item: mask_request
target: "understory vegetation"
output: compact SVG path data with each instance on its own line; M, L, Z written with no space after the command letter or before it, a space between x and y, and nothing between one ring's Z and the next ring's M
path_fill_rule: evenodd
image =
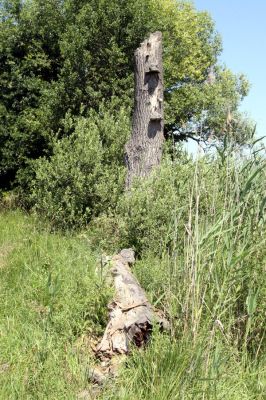
M163 165L149 180L136 184L131 193L120 197L116 208L94 218L90 224L76 231L54 231L53 222L43 223L37 215L8 210L8 202L3 203L1 217L0 256L1 274L0 397L13 399L74 399L83 393L93 393L93 388L88 381L88 369L96 363L91 347L103 333L107 319L107 304L113 293L101 275L99 255L105 251L110 254L123 247L134 246L138 256L134 271L153 305L162 310L170 322L170 331L162 333L155 331L149 344L143 351L132 349L132 354L123 365L118 378L107 383L98 394L98 399L255 399L263 399L266 391L265 336L266 287L265 276L265 159L257 152L243 158L225 147L219 154L193 159L177 148L176 159L165 157Z
M5 0L0 3L0 399L36 400L47 399L196 400L264 400L266 391L266 264L265 183L266 179L265 148L255 134L254 124L240 112L241 102L248 93L249 83L243 74L236 75L219 61L222 49L221 39L209 14L196 9L192 2L177 0ZM110 255L130 246L136 253L134 272L152 304L169 320L170 330L163 333L155 330L146 348L141 350L134 348L122 365L118 375L99 388L89 382L89 369L97 363L93 349L104 331L108 318L107 304L114 295L102 268L101 255ZM146 180L136 180L130 191L125 192L124 148L130 135L133 109L134 76L133 53L148 34L161 30L163 38L164 102L164 147L162 163ZM181 143L189 139L205 146L206 153L190 156Z

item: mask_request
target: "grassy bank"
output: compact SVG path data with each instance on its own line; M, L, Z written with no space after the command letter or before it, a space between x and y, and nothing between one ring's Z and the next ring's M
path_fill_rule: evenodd
M3 211L0 215L0 303L0 399L74 399L85 390L89 399L88 367L95 362L89 344L90 335L101 336L106 322L106 305L111 295L110 290L95 270L101 250L96 246L108 243L108 234L114 249L124 245L133 245L138 251L138 260L133 270L153 304L164 312L170 322L170 332L164 333L154 332L151 342L145 351L133 351L117 380L108 382L99 395L99 399L116 399L179 400L200 399L261 400L265 398L266 385L265 331L266 292L265 269L265 161L252 159L243 165L229 158L222 161L190 161L181 165L171 164L164 167L160 176L135 190L133 195L123 200L117 211L117 215L102 218L105 224L95 230L95 224L78 233L53 233L35 218L17 211ZM131 210L127 221L125 214Z
M1 304L0 323L0 399L53 399L76 398L76 394L87 385L87 368L91 361L90 351L83 334L93 331L100 334L105 323L106 306L108 291L104 290L95 273L96 260L84 238L50 234L43 228L37 225L33 218L17 212L9 212L0 215L0 269L1 279L0 300Z
M139 190L129 201L134 211L131 215L138 220L138 209L145 206L146 214L143 220L147 234L140 236L141 244L149 242L152 250L145 252L145 257L135 266L135 272L154 304L165 312L171 324L170 335L156 335L147 351L134 353L116 386L103 395L102 399L140 399L173 400L202 399L217 400L264 399L266 391L265 325L266 297L265 267L266 263L265 238L265 160L253 158L240 163L229 153L225 158L210 161L205 159L181 166L172 163L166 176ZM171 203L172 217L166 226L160 225L160 218L155 218L161 211L159 206L163 203L166 207ZM167 237L168 230L168 251L164 247L159 258L161 241ZM159 239L158 229L166 229ZM135 224L135 229L145 229L141 225ZM159 190L164 181L166 190ZM157 248L153 241L157 234ZM137 209L135 198L139 200ZM176 180L176 170L179 174ZM155 194L151 193L151 186Z

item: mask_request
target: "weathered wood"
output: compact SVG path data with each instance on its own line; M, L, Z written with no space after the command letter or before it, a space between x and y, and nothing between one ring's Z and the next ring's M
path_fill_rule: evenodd
M102 339L97 349L97 353L106 356L111 357L115 354L128 354L130 349L130 343L133 343L139 347L147 343L151 333L153 324L156 322L164 325L164 320L157 317L153 310L151 305L148 300L145 293L132 273L129 264L134 262L134 252L130 249L120 251L120 254L113 256L111 260L111 273L114 279L115 293L115 298L108 306L109 312L109 321Z
M134 56L135 64L135 86L134 109L132 129L132 135L125 148L127 169L126 188L130 188L135 177L145 177L149 175L152 169L160 164L162 153L162 148L164 139L163 130L164 126L163 117L163 89L162 44L162 36L161 32L155 32L150 35L135 52Z

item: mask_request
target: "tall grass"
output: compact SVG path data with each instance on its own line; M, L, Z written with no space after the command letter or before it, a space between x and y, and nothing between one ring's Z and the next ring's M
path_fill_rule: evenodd
M88 338L89 334L98 335L102 333L106 323L106 304L108 300L109 292L102 284L95 273L96 257L91 251L83 237L58 234L52 234L31 217L24 215L19 212L5 212L0 215L0 276L0 398L4 400L9 399L76 399L77 394L89 385L87 377L89 366L94 362Z
M104 282L95 272L96 258L100 251L99 246L107 248L109 242L114 251L123 246L135 246L138 258L134 271L154 306L162 310L170 322L170 331L162 334L155 329L151 342L144 351L132 350L118 378L106 384L99 395L99 399L194 400L253 400L264 400L266 391L265 322L266 303L265 256L265 159L255 153L244 159L237 156L229 148L224 148L217 157L204 157L194 161L179 153L177 160L166 160L161 169L149 180L136 186L131 193L121 198L115 213L103 215L101 221L95 222L80 234L51 233L32 217L16 212L5 212L0 215L1 230L0 235L1 312L0 319L0 399L74 399L86 388L88 399L91 388L87 380L88 367L95 362L89 343L89 336L102 334L106 322L106 305L111 294Z
M265 212L265 159L252 155L245 160L239 159L230 150L226 153L212 161L197 159L193 165L193 174L187 200L186 218L181 217L177 206L171 224L172 230L169 234L168 247L162 252L160 259L153 248L136 265L135 272L148 293L153 304L164 310L171 323L170 333L163 336L156 334L153 338L150 346L144 353L134 352L120 380L114 388L110 388L103 395L103 399L200 399L264 399L266 391L265 323L266 309L266 280L265 276L266 252ZM179 199L174 180L169 179L167 185L173 185L172 192L176 194L176 205ZM173 161L170 166L173 170L179 166ZM180 220L184 223L180 229Z

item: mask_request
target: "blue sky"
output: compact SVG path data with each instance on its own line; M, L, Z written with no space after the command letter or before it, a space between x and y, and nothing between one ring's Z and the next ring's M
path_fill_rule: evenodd
M221 56L221 61L227 65L234 73L244 73L248 78L252 86L249 94L243 103L242 110L247 111L248 115L257 122L257 132L258 136L262 136L266 135L266 45L266 0L194 0L195 7L200 10L205 10L209 12L213 18L216 24L217 31L221 34L223 43L223 52Z

